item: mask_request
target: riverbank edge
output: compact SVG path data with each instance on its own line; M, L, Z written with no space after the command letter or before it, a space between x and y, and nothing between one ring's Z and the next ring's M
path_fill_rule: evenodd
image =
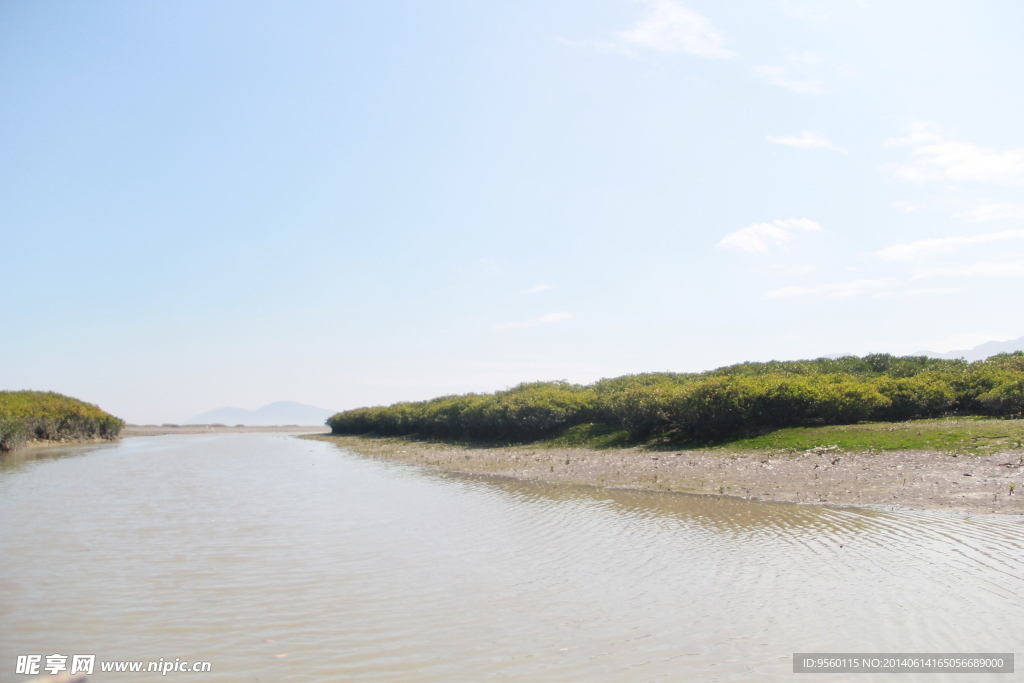
M87 438L65 437L58 439L33 439L22 442L7 450L0 451L0 453L18 453L24 451L66 447L80 445L113 443L119 441L121 437L97 437Z
M752 500L859 507L928 510L973 514L1024 515L1024 449L1008 450L986 456L970 456L934 451L851 452L834 449L813 449L798 454L761 451L735 452L714 449L667 452L632 448L590 449L523 445L498 447L459 445L400 437L345 436L319 434L300 437L328 442L365 457L406 462L460 474L497 476L537 482L696 495L716 495Z

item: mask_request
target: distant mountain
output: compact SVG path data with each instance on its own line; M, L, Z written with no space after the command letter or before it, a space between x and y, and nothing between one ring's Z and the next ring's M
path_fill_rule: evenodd
M278 401L255 410L251 410L229 407L220 408L199 414L184 422L184 424L214 424L258 426L299 425L305 426L323 425L325 420L337 411L307 405L289 401Z
M1001 353L1011 353L1017 351L1024 351L1024 336L1015 340L1001 341L991 341L983 343L971 349L963 350L956 350L943 353L928 351L919 351L915 353L898 355L921 356L943 359L954 359L963 358L969 361L983 360ZM823 355L822 358L837 359L849 356L857 356L861 354L849 353Z
M983 360L991 356L1003 353L1011 353L1017 351L1024 351L1024 336L1014 340L1004 341L989 341L967 350L958 350L942 353L923 351L915 355L923 355L935 358L950 359L963 358L969 361Z

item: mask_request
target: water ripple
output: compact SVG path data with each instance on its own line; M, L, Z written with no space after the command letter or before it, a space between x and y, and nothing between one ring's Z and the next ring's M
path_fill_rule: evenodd
M793 651L1012 651L1017 642L1006 628L1024 615L1024 526L1019 519L765 503L732 499L558 486L443 474L409 465L364 459L324 443L270 435L139 437L109 447L68 449L54 457L7 466L0 479L0 663L25 653L96 653L101 660L209 659L214 669L203 681L532 681L789 680Z

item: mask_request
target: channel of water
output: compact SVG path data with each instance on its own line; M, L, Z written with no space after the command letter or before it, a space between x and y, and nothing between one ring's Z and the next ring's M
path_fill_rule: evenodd
M791 681L893 680L872 674L792 674L793 652L1020 652L1024 619L1024 522L1019 518L834 508L461 477L406 464L368 459L323 442L272 433L138 437L107 445L78 446L5 456L0 482L0 682L26 679L13 673L17 654L94 654L102 661L210 661L210 673L123 674L95 672L90 681L195 680L205 683L262 681ZM1020 675L929 675L900 675L899 681L1012 680Z

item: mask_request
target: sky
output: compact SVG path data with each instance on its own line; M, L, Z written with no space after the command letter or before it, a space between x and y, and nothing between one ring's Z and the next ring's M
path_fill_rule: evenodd
M176 422L221 406L251 408L286 399L338 410L561 379L577 382L647 371L699 371L748 360L809 358L840 353L944 351L1023 336L1024 232L1024 3L1005 1L742 0L288 1L1 0L0 28L0 389L51 390L82 398L134 423Z

